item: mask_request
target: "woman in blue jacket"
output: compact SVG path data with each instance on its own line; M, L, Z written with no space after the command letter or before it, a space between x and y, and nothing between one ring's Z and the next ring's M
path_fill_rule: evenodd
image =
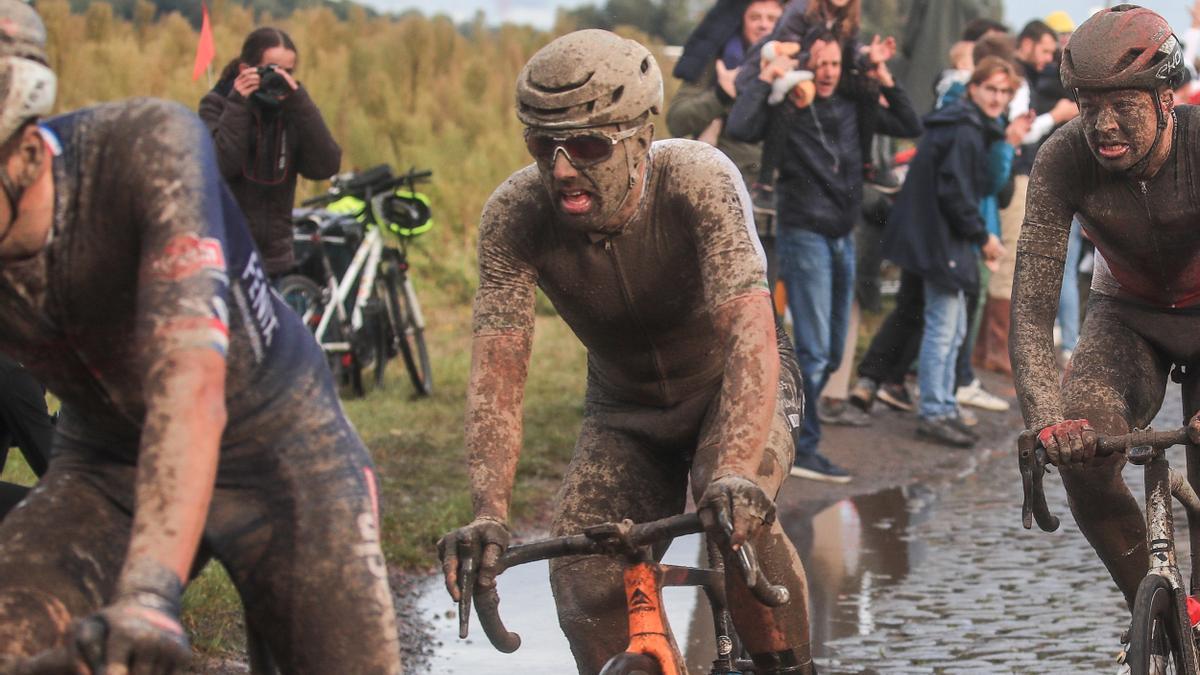
M986 260L997 259L1004 251L998 237L988 232L979 207L990 186L988 147L1005 134L1000 122L1019 80L1011 63L991 56L975 66L964 100L930 114L925 120L926 133L920 141L904 185L891 212L883 246L887 257L901 268L922 278L924 285L924 329L918 363L920 391L918 435L949 445L968 447L975 441L960 420L955 397L955 361L968 323L964 291L978 285L978 262L981 251Z

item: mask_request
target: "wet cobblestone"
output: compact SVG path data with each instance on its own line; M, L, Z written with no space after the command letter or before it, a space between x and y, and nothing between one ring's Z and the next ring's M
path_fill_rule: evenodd
M1128 615L1120 594L1071 518L1057 473L1046 479L1049 508L1063 520L1058 532L1025 531L1020 524L1021 488L1012 446L982 455L974 474L923 488L923 504L907 496L909 522L900 536L879 536L896 526L874 531L870 519L863 517L859 563L868 569L907 557L909 571L873 578L878 584L867 592L847 587L859 578L853 573L832 587L840 588L832 617L813 616L829 625L814 627L822 673L1115 673L1120 633L1127 627ZM1169 392L1164 414L1154 426L1165 429L1175 424L1179 409L1178 394ZM1124 476L1141 500L1141 468L1128 467ZM821 564L814 561L814 595L831 586L829 577L822 579ZM1177 515L1181 566L1188 562L1181 514ZM1183 467L1182 449L1169 455L1174 464Z

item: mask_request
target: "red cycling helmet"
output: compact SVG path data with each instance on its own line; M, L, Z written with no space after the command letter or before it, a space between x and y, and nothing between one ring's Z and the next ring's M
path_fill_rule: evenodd
M1154 11L1131 4L1122 4L1096 13L1075 30L1064 49L1061 66L1061 81L1068 90L1091 89L1156 89L1163 86L1175 88L1181 84L1186 71L1181 46L1166 20Z

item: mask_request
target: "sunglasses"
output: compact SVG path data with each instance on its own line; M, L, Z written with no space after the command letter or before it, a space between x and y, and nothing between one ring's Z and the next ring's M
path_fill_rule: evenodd
M552 164L560 150L566 155L568 161L577 168L588 167L607 160L613 155L616 144L639 133L646 126L644 125L614 133L609 133L595 130L566 136L530 129L525 132L525 140L528 151L535 160L544 164Z

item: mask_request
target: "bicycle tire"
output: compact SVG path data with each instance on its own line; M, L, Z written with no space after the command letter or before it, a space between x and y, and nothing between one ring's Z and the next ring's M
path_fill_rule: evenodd
M279 282L278 291L284 300L300 317L310 331L315 331L323 312L322 288L314 281L306 276L297 274L284 276Z
M1155 675L1184 672L1183 667L1182 640L1186 638L1179 625L1175 591L1166 578L1157 574L1150 574L1142 580L1135 597L1129 647L1126 662L1129 666L1131 675Z
M385 294L387 298L387 311L392 327L396 345L401 355L417 396L429 396L432 392L432 380L429 357L422 328L415 319L419 306L411 285L406 280L403 286L406 291L402 294L396 280L396 273L390 270L384 277Z
M638 653L623 652L608 659L599 675L664 675L658 661L649 655Z

